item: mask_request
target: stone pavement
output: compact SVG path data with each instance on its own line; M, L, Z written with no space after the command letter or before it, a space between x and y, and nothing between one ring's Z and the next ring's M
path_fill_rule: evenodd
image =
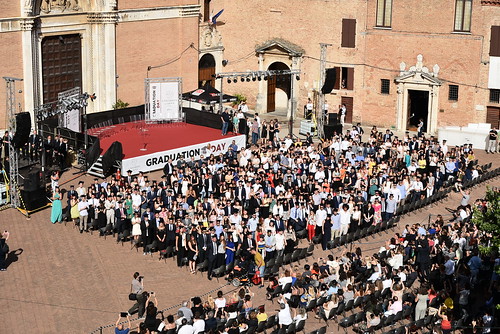
M189 274L186 268L177 268L173 259L158 261L157 253L151 257L130 249L130 243L118 244L111 238L104 239L96 234L81 234L70 224L50 224L50 209L34 214L29 220L14 209L8 209L0 212L0 231L8 230L12 236L9 240L10 250L16 252L8 257L13 261L6 272L0 272L0 318L2 323L0 333L27 333L36 329L36 333L88 333L102 325L115 323L119 313L128 309L132 304L128 299L132 275L136 270L145 276L145 289L156 293L160 310L224 285L225 281L207 280L205 276ZM406 223L427 222L429 214L447 213L444 208L458 206L460 194L451 193L450 197L441 203L404 217L393 232L401 231ZM389 232L352 244L366 252L375 252L390 236ZM265 302L263 289L251 289L256 292L254 306L266 303L268 314L273 313L277 306ZM499 155L488 155L478 151L476 155L482 164L492 160L494 168L500 165ZM485 184L481 184L472 191L472 200L484 196ZM315 319L307 321L306 332L321 326ZM322 252L317 246L313 258L324 257L332 252ZM61 179L61 184L75 176L67 172ZM500 186L500 178L487 182L493 186ZM150 179L158 179L161 172L150 173ZM85 184L89 184L93 178L84 175ZM337 326L330 326L328 332L335 330ZM110 328L102 333L112 333ZM341 250L335 249L333 253L338 254ZM226 287L222 290L229 291L231 287ZM67 185L78 183L74 180ZM301 248L307 244L302 241ZM315 261L310 257L309 262Z

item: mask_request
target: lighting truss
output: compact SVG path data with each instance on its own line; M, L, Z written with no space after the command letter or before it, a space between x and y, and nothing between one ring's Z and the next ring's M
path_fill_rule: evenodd
M84 108L88 106L88 101L89 97L93 102L96 98L95 92L94 94L83 93L77 96L71 96L66 98L62 98L56 101L51 102L43 104L35 108L34 111L38 121L42 121L47 118L52 117L59 114L63 114L72 110Z
M214 77L217 79L222 79L227 78L227 83L236 83L239 81L244 82L248 82L262 81L262 79L267 80L271 77L280 77L291 76L295 75L296 80L300 80L300 70L269 70L265 71L257 71L235 72L228 72L215 74Z

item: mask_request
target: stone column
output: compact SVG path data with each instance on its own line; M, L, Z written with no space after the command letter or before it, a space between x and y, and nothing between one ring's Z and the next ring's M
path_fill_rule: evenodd
M32 40L33 42L32 36L34 24L34 18L25 18L20 23L22 36L23 66L23 83L24 101L24 111L27 111L31 113L31 117L32 125L37 123L33 111L36 104L34 100L34 86L35 82L33 81L39 78L34 78L33 65L33 56L34 50Z
M404 109L404 84L402 83L398 83L397 90L397 100L396 109L397 107L396 116L396 126L398 130L403 130L403 132L406 128L406 123L405 125L406 118L404 117L404 113L406 109L405 107Z
M91 45L89 66L92 72L91 78L91 82L84 82L84 86L83 90L89 93L96 93L97 99L93 102L89 102L88 112L110 110L116 101L116 61L115 52L116 24L118 17L115 12L106 12L104 13L92 13L88 14L88 21L91 25L90 32L91 37L89 43Z
M439 103L439 86L437 85L432 85L429 94L429 109L430 107L427 128L427 132L430 134L437 134L437 123Z
M267 81L263 80L259 81L258 88L258 93L256 97L256 102L255 111L258 113L262 113L267 112L266 108L267 104L266 105L267 99ZM259 67L258 71L265 71L264 57L264 53L259 53L258 60Z

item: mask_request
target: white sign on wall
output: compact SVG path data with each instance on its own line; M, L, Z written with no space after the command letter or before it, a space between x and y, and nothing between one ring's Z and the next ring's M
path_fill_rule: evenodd
M147 95L146 99L147 105L147 119L152 120L173 120L181 118L181 101L180 97L181 91L181 78L165 78L163 79L146 79L146 91Z
M209 143L212 146L211 153L215 155L223 154L227 152L233 140L238 147L238 150L245 146L246 139L246 135L240 135L193 145L155 153L145 155L122 160L122 171L123 175L126 175L126 171L131 170L133 175L139 173L140 171L145 172L163 169L163 168L170 158L175 163L182 158L187 162L193 160L191 159L198 160L202 155L206 158L209 153L207 149Z
M491 89L500 89L500 57L490 57L489 69L488 88Z

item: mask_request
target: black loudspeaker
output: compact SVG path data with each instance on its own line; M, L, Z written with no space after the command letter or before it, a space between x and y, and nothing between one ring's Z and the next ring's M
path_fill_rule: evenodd
M324 84L321 90L323 94L327 94L331 92L333 90L336 78L336 68L331 68L326 70L326 76Z
M24 146L28 142L30 133L31 125L31 118L29 112L24 112L22 113L16 114L16 131L12 139L12 143L15 148L20 148Z
M328 113L328 124L334 125L332 124L338 124L339 120L338 115L338 113Z
M30 211L36 210L45 206L48 202L47 198L47 194L45 188L40 188L33 190L33 191L21 190L21 196L24 204L27 210Z
M326 139L331 139L335 133L338 135L342 133L342 125L340 124L331 124L327 125L324 125L324 134Z
M38 170L36 171L30 172L26 178L24 180L24 190L27 191L33 191L37 190L40 186L40 171Z
M123 151L121 142L115 141L102 156L102 167L103 173L106 177L110 175L112 171L112 167L114 166L116 161L121 161L123 157Z

